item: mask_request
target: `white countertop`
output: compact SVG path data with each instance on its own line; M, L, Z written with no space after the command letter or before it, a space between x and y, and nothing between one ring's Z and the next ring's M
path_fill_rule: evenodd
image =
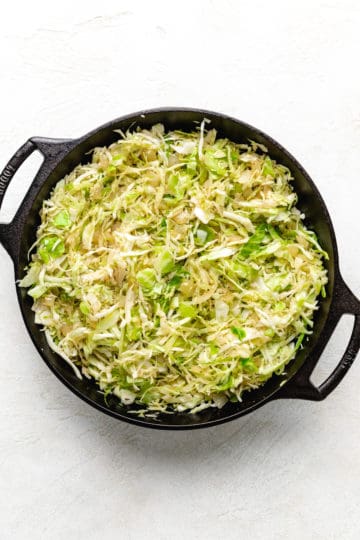
M25 330L17 304L12 265L5 251L0 247L1 432L0 437L1 539L166 540L170 539L285 540L292 539L357 540L360 536L359 510L360 502L360 357L337 389L322 403L279 400L239 420L215 428L191 432L160 432L127 425L101 414L78 399L57 380L37 354ZM0 168L29 136L75 137L117 116L144 108L169 105L190 106L217 110L247 121L274 136L299 159L316 182L328 206L337 234L343 276L356 295L360 295L359 199L360 195L360 4L355 0L331 0L283 2L198 1L166 2L111 1L103 2L9 2L2 9L0 38L2 86L0 113ZM11 186L0 214L0 221L10 219L34 173L29 161ZM320 363L320 381L342 355L352 319L346 316Z

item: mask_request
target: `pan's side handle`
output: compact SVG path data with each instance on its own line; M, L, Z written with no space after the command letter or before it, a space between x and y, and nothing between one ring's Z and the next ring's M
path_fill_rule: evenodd
M22 164L37 148L34 142L30 139L18 149L6 165L0 175L0 209L7 189L13 177L18 169Z
M294 376L283 386L279 392L274 395L274 398L295 398L319 401L327 397L339 384L353 363L360 349L360 302L350 290L339 274L335 284L335 295L334 300L327 324L325 334L312 352L311 356ZM311 374L342 315L347 313L354 315L354 322L352 332L348 343L346 349L339 362L333 371L321 385L317 388L310 380Z
M68 139L53 139L49 138L33 137L25 142L14 154L5 166L0 175L0 210L8 187L17 171L24 162L35 150L39 150L44 155L44 162L48 165L55 164L59 157L68 151L73 141ZM13 226L14 221L8 224L4 224L0 223L0 242L8 252L12 259L14 258L14 247L16 244L16 233Z

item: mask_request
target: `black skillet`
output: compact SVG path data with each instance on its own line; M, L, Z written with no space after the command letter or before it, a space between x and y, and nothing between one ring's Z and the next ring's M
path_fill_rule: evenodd
M283 398L297 398L317 401L322 400L338 385L353 362L360 348L360 303L344 282L340 274L336 241L332 223L323 199L308 174L289 152L269 136L248 124L221 114L208 111L183 108L149 110L128 115L112 121L77 139L50 139L35 137L28 140L12 157L0 176L0 207L8 186L16 171L32 152L39 150L44 157L44 162L32 183L11 224L0 224L0 240L13 260L16 280L22 279L27 262L27 254L36 237L36 230L39 223L39 213L43 200L47 198L55 184L78 164L89 160L89 151L97 146L109 145L120 136L113 131L118 128L125 132L129 128L148 128L156 123L163 123L167 130L179 129L191 131L205 116L220 135L237 142L245 142L250 139L266 145L270 156L290 169L294 178L294 186L299 198L298 207L305 213L307 224L314 229L330 258L327 267L329 280L326 299L321 300L320 307L315 316L313 333L302 349L288 366L284 375L272 377L262 388L244 394L242 403L229 403L221 409L211 408L196 414L161 415L157 418L140 418L133 414L114 397L104 401L103 395L92 381L78 379L68 365L50 349L40 328L34 321L34 314L31 309L32 301L24 289L17 287L17 293L22 315L29 333L38 351L48 366L63 383L78 396L101 411L122 420L142 426L166 429L187 429L211 426L237 418L272 400ZM342 357L333 372L318 388L309 379L341 316L346 313L354 314L354 324L350 340Z

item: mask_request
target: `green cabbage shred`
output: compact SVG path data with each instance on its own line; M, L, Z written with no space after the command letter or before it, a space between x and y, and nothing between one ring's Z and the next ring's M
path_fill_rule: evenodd
M318 297L326 294L327 273L322 262L328 258L314 233L304 225L304 216L296 207L297 197L291 185L291 172L270 158L265 148L254 143L238 144L218 137L215 130L205 130L205 120L199 130L189 133L180 131L166 132L161 124L146 130L129 131L109 147L95 148L89 163L79 165L56 185L49 199L44 202L32 259L19 286L26 287L34 302L35 321L44 327L49 344L74 370L78 377L94 378L107 399L111 393L125 405L131 405L141 415L157 412L196 412L209 407L221 407L228 401L239 402L243 392L260 387L275 373L280 375L312 332L314 311L319 307Z

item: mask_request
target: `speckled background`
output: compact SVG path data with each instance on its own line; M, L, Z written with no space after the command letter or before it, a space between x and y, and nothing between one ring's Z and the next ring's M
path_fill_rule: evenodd
M17 305L10 259L0 248L1 429L0 434L1 540L79 539L164 540L172 539L283 540L293 539L356 540L360 537L359 511L360 499L360 358L336 391L323 403L287 401L273 403L236 422L203 431L177 433L152 431L122 424L88 407L61 385L37 355L25 331ZM337 232L343 277L359 297L360 293L359 201L360 193L360 4L354 0L284 1L166 1L43 2L36 0L25 3L5 3L1 12L0 61L2 88L0 104L0 167L29 136L75 137L110 119L134 110L163 105L196 106L226 112L253 124L273 135L298 158L315 180L329 208ZM40 160L36 155L20 171L9 190L0 217L2 222L11 219ZM315 379L321 382L343 352L352 317L343 318L321 361Z

